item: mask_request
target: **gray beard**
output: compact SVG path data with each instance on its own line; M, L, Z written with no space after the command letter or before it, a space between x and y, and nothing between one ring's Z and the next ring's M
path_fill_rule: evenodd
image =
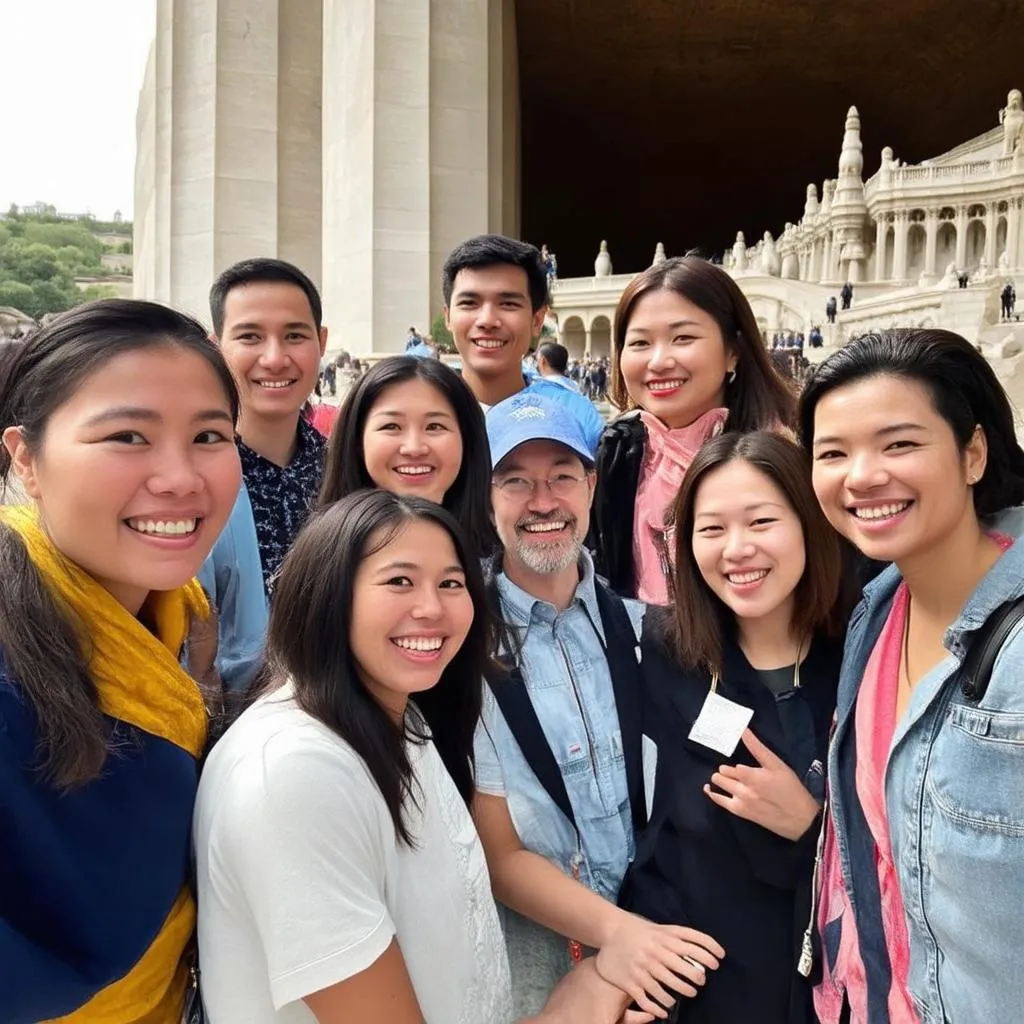
M518 561L531 571L539 575L545 575L557 573L577 564L583 547L582 538L575 537L569 542L557 545L546 545L544 549L536 547L523 540L522 536L517 532L515 546L515 556Z

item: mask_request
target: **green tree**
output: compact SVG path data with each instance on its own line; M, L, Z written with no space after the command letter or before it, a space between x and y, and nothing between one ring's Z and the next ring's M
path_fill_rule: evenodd
M454 340L445 323L445 319L443 313L438 313L432 321L430 333L440 352L455 352Z
M95 237L89 229L79 222L62 222L57 224L39 223L26 223L24 236L28 241L47 245L55 249L73 245L90 256L89 262L98 264L104 245Z
M41 215L24 215L13 206L7 218L0 225L0 305L10 305L36 318L48 313L62 311L88 300L113 294L109 286L98 285L82 291L73 283L76 276L100 276L109 273L102 265L101 256L105 250L131 245L131 224L109 225L125 235L125 242L118 246L105 246L93 233L102 227L90 219L71 221L60 219L52 209Z
M34 290L29 286L20 282L6 280L0 282L0 306L12 307L26 313L30 307L35 307L36 301Z

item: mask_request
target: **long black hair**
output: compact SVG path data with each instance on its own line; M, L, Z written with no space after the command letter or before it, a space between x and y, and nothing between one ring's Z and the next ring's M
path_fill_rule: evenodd
M275 590L268 631L268 670L254 694L267 693L291 678L298 706L336 733L361 757L385 800L399 838L408 845L414 844L405 813L408 800L416 801L413 774L405 743L425 741L412 715L400 729L361 681L349 634L353 613L355 578L364 559L385 546L412 521L424 521L441 527L450 537L465 574L466 586L474 608L474 619L465 640L435 686L411 698L425 722L435 747L468 807L474 790L473 738L481 710L483 680L491 675L492 621L485 605L481 562L458 523L444 508L423 498L398 496L384 490L363 490L317 510L307 522L284 561Z
M463 452L459 473L443 499L443 505L461 525L478 557L486 556L496 548L497 542L490 511L491 463L484 418L478 402L457 373L438 360L403 355L382 359L362 377L345 400L329 441L320 496L320 505L335 502L357 491L376 486L366 470L363 440L366 421L381 394L389 387L414 380L422 380L434 388L446 399L453 409L461 436Z
M988 445L985 472L972 489L976 515L985 516L1024 503L1024 451L1017 442L1012 405L988 361L972 344L951 331L935 329L898 329L864 335L850 343L821 363L803 391L799 408L799 425L802 444L810 452L814 439L814 422L817 405L830 392L872 377L888 376L916 382L926 389L938 414L948 423L961 450L965 449L979 426L983 431Z
M38 762L47 777L62 790L80 786L100 776L110 743L108 724L99 707L97 690L88 670L88 630L52 594L15 532L0 524L0 649L7 673L16 681L37 715L39 734ZM53 415L85 382L116 357L133 351L169 348L195 353L207 361L224 390L234 420L238 414L238 396L234 380L216 345L210 341L204 328L196 320L158 304L133 300L107 299L85 304L59 316L30 336L0 368L0 432L17 426L29 451L34 454L43 447L46 429ZM0 493L11 476L11 454L0 444Z

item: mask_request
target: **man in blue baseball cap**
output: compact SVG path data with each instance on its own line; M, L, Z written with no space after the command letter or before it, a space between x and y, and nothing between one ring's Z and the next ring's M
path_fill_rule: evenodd
M606 980L623 984L645 949L662 963L673 962L673 939L666 930L619 910L614 902L645 817L641 732L637 700L641 670L637 656L643 605L616 597L596 576L585 544L594 485L592 451L577 418L562 403L528 389L495 405L485 416L492 457L494 518L503 549L494 564L491 581L508 638L499 653L511 670L508 679L489 685L475 744L477 797L473 806L505 928L517 1015L533 1014L582 948L601 949L599 965Z

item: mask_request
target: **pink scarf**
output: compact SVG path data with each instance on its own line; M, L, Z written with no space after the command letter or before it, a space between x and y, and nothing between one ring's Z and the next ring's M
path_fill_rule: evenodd
M855 710L856 764L855 787L875 848L875 860L881 900L881 916L892 979L888 1000L890 1024L918 1024L919 1019L908 994L909 946L905 914L891 844L884 788L885 773L897 724L896 712L900 678L900 661L910 594L905 584L900 584L882 631L872 650L857 697ZM844 990L850 1003L852 1022L867 1020L867 984L853 914L842 877L835 834L829 824L824 855L824 879L818 925L823 933L827 923L842 917L840 948L832 971L826 961L823 982L815 989L815 1005L819 1018L828 1024L839 1019Z
M634 528L634 562L638 597L647 603L663 605L668 603L666 528L666 516L677 495L686 472L703 443L722 432L729 412L724 408L714 408L686 427L670 429L656 417L644 411L639 415L646 430L645 452L635 499Z

